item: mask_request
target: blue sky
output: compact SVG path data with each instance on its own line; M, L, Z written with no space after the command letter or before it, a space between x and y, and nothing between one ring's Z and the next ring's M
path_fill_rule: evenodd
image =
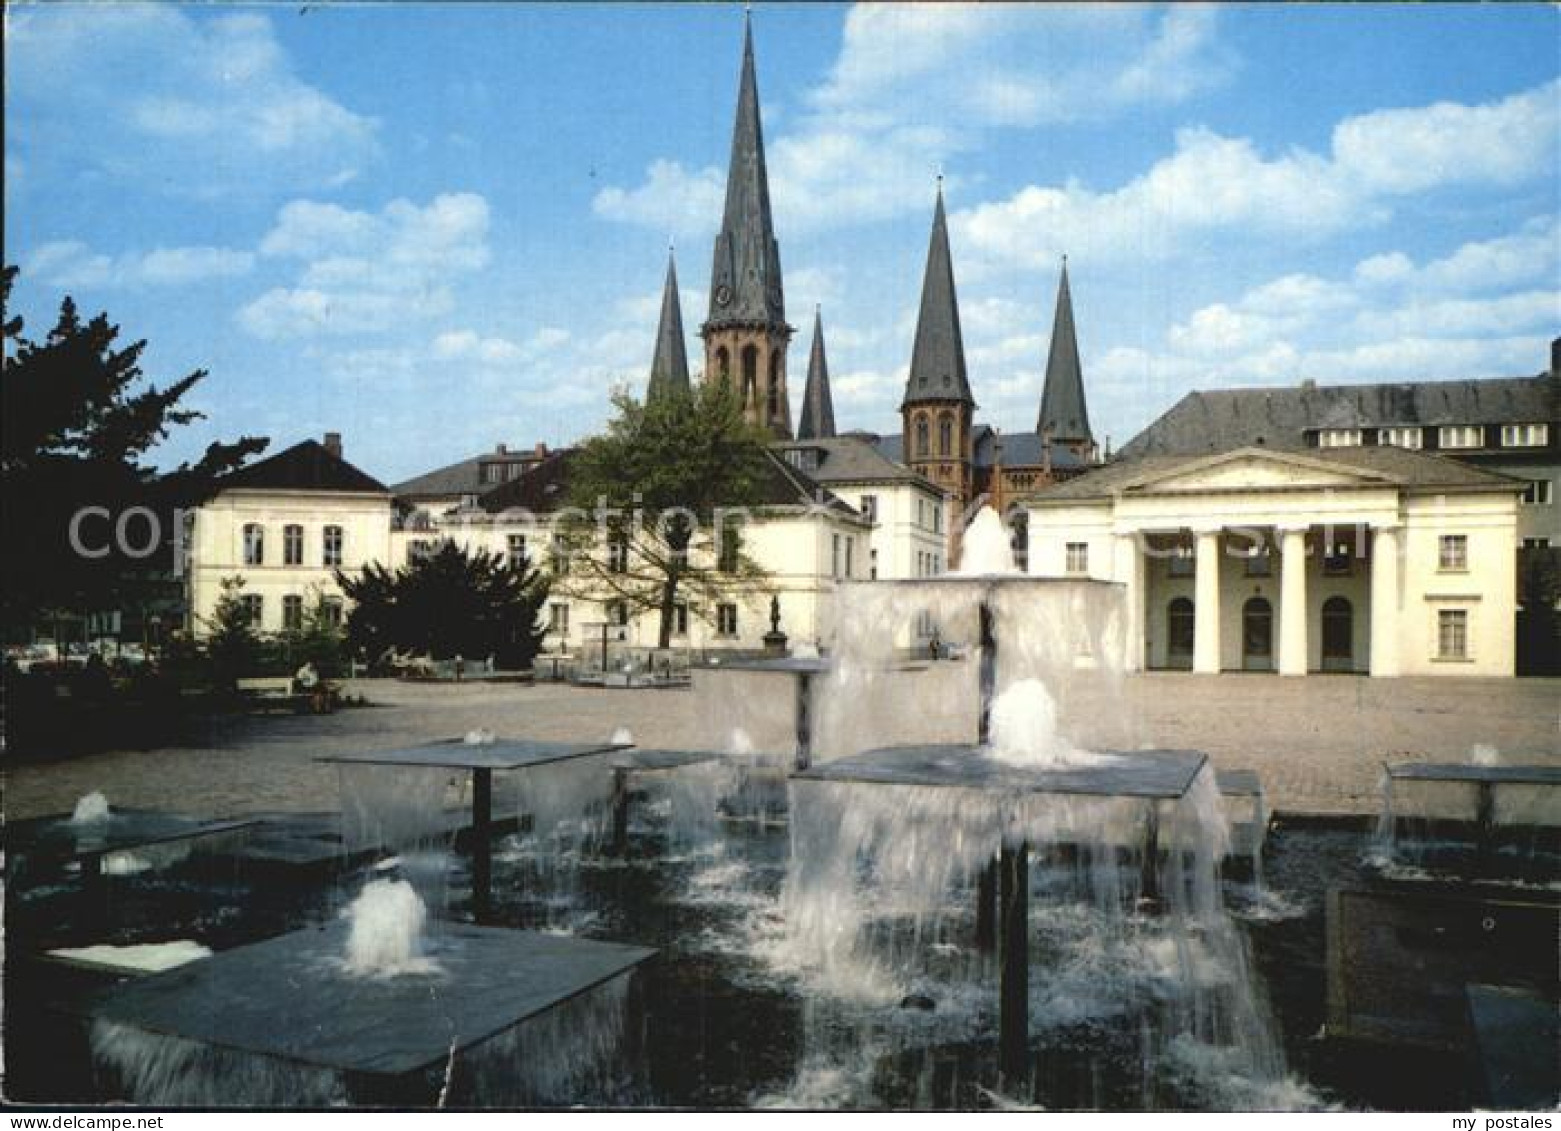
M800 328L789 362L794 406L801 393L813 304L822 304L840 426L895 431L938 170L944 173L971 377L982 419L1010 431L1034 427L1061 254L1068 253L1088 398L1097 435L1121 443L1193 387L1520 375L1542 370L1561 323L1561 12L1546 6L757 6L752 16L789 317ZM169 440L162 458L187 458L213 438L268 434L276 448L328 429L343 431L353 462L391 482L493 446L569 442L600 425L614 384L644 387L669 239L676 241L689 341L702 318L733 114L743 15L740 6L323 5L8 6L6 16L6 260L24 268L15 306L40 333L65 292L148 340L147 371L161 380L208 367L195 399L210 418Z

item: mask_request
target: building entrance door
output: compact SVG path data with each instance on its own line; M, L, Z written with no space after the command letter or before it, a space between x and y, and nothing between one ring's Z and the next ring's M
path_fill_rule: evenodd
M1272 671L1274 667L1273 648L1273 616L1271 603L1263 597L1255 597L1248 600L1243 607L1242 628L1243 654L1243 669L1251 671Z

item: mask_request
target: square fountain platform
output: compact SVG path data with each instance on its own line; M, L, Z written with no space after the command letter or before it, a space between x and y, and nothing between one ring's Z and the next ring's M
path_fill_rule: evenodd
M883 748L819 764L793 775L794 780L869 784L930 786L1010 793L1059 794L1171 799L1183 797L1207 759L1200 751L1162 750L1128 752L1100 752L1102 760L1097 764L1043 768L1020 767L982 756L982 748L974 745L925 745Z
M656 772L671 771L690 766L715 763L723 760L724 755L716 751L694 751L637 748L616 753L610 759L611 768L637 772Z
M1394 780L1440 782L1463 782L1505 785L1538 785L1561 786L1561 766L1531 765L1483 765L1463 763L1393 763L1385 766L1388 776Z
M475 744L453 739L416 747L384 751L318 756L316 762L364 765L440 767L452 769L512 771L577 758L629 749L632 743L574 743L500 739L491 743Z
M445 1063L453 1051L467 1050L643 964L657 953L650 948L507 929L445 925L427 943L427 954L439 964L439 972L380 977L350 976L339 967L349 933L344 923L294 932L120 985L89 1004L85 1011L95 1019L239 1052L328 1070L372 1077L401 1077Z
M100 821L74 822L68 814L8 822L5 832L5 844L16 855L58 861L93 860L112 853L200 839L250 828L259 823L256 819L211 820L165 812L114 807L110 809L109 818Z

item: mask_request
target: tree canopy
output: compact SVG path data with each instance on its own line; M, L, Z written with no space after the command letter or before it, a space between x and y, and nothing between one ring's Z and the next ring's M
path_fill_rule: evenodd
M500 667L512 670L527 668L540 648L544 632L538 617L548 592L547 580L523 556L514 567L498 555L481 550L469 552L446 539L432 552L395 571L370 563L357 578L338 571L335 580L354 605L346 621L349 646L375 660L391 651L443 660L458 656L473 660L494 656Z
M767 433L745 420L737 394L723 382L705 382L690 392L670 390L643 403L625 393L613 397L615 413L604 432L583 443L570 467L570 503L577 515L567 532L573 552L565 588L582 596L623 602L632 611L660 611L659 647L669 646L677 604L686 603L694 615L709 620L719 599L762 587L767 575L743 549L739 524L726 525L723 539L714 525L723 511L756 507L764 501L764 486L771 473Z
M265 447L267 440L247 437L231 444L212 443L198 461L159 472L147 462L149 454L172 430L202 417L180 403L207 374L200 369L162 387L144 382L140 361L146 341L118 347L119 329L104 313L85 321L67 296L52 329L39 341L24 336L24 321L10 306L17 268L6 267L0 280L5 360L0 389L0 487L7 501L0 524L7 562L3 601L4 627L13 635L45 612L97 612L144 600L149 586L164 588L175 566L178 511L198 505L216 491L216 479ZM100 556L86 556L71 544L72 521L88 507L104 508L81 526L79 543ZM123 519L124 539L112 536Z

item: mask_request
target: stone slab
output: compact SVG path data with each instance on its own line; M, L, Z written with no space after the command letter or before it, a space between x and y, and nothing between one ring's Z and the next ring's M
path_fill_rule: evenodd
M343 923L287 934L115 987L88 1008L93 1018L244 1053L330 1070L373 1076L398 1077L444 1063L451 1053L475 1046L649 960L656 952L649 948L521 931L447 924L429 942L428 953L441 970L376 979L349 975L339 968L348 930Z
M1417 781L1542 785L1561 786L1561 766L1527 765L1500 765L1490 766L1465 763L1396 763L1385 766L1388 776L1394 780Z
M633 744L619 743L585 743L518 740L500 740L485 744L468 744L458 738L417 747L395 750L318 756L315 760L320 762L353 765L437 767L466 770L482 769L508 771L627 749Z
M61 861L93 859L111 853L204 838L251 828L259 823L251 818L215 821L152 810L111 808L108 819L78 823L63 815L9 823L4 831L7 848L19 855Z
M1012 765L986 757L976 745L932 745L883 748L823 763L792 775L794 780L889 785L910 785L970 789L1008 793L1059 794L1174 799L1184 795L1207 758L1201 752L1184 750L1129 752L1101 752L1101 764L1040 769Z
M715 751L689 751L637 748L613 754L609 760L613 769L624 769L637 772L651 772L668 771L694 765L707 764L722 761L725 755Z

